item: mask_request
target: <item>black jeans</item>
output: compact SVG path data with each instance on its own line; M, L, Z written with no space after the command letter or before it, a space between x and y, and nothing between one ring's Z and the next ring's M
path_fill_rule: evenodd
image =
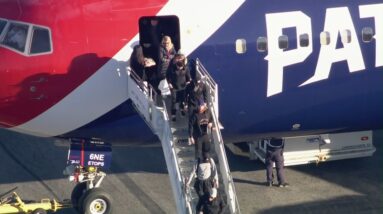
M171 106L171 114L174 115L176 114L176 110L175 105L176 103L180 103L179 109L180 108L182 110L184 109L185 99L185 89L181 89L177 90L176 89L172 89L171 92L172 99Z
M277 177L279 184L281 184L285 183L284 168L284 164L283 149L281 148L270 151L271 150L267 150L266 157L266 172L267 180L268 182L272 182L274 177L273 172L273 163L275 163L277 173Z

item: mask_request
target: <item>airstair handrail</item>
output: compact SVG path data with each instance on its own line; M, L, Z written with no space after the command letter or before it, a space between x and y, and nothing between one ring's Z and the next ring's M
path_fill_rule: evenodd
M219 112L218 93L218 85L211 76L208 72L207 70L202 64L198 58L197 58L195 62L196 62L196 75L200 75L199 76L209 87L210 91L209 94L212 95L208 97L210 98L209 102L213 104L214 106L215 113L218 119L219 117Z
M223 181L227 195L227 202L230 208L230 212L233 213L240 213L238 199L237 201L236 193L233 180L231 174L226 155L226 153L223 140L219 126L218 119L214 111L214 105L210 105L212 117L213 117L213 125L214 129L212 129L212 133L214 141L215 150L217 154L219 161L220 171Z
M130 76L138 86L140 89L148 93L148 95L149 99L155 101L156 104L157 102L157 93L153 86L146 82L145 84L144 82L131 67L129 67L127 68L128 74L128 76Z
M181 208L177 207L179 213L185 212L191 214L193 213L193 208L191 205L191 196L185 187L184 182L186 182L186 179L182 177L180 167L178 163L175 148L175 144L170 125L168 122L165 122L163 126L163 134L161 142L163 142L164 153L166 162L170 162L170 161L176 164L176 167L173 168L174 171L171 173L169 173L171 177L175 178L175 174L178 179L177 192L178 198L176 198L180 204L184 204ZM169 121L169 117L166 110L165 111L161 111L163 116L166 119L163 121ZM170 159L165 157L171 157L171 161ZM167 163L167 166L170 166L169 163ZM162 104L165 106L165 103Z
M209 81L209 85L215 88L217 85L217 84L208 72L207 70L202 64L199 59L200 58L196 58L196 65L199 69L199 70L203 76L206 76L208 81Z
M188 197L183 184L184 180L182 177L178 163L176 153L174 149L175 146L174 143L171 130L169 123L165 122L163 125L163 134L161 140L165 157L167 164L169 173L171 178L172 186L177 188L172 188L175 198L177 206L177 213L182 213L186 212L191 213L191 207L189 202L186 197ZM167 119L164 121L169 121L166 111L161 111L163 115L162 116ZM175 163L175 167L168 167Z
M204 79L210 94L209 106L213 119L213 125L214 129L212 129L212 133L214 141L215 150L217 154L219 161L220 172L222 177L223 182L227 197L227 202L230 208L230 213L240 213L239 204L237 199L234 185L228 163L225 149L222 136L221 134L219 121L218 116L218 85L213 79L197 58L196 60L196 71L201 77L205 77Z
M192 213L192 210L188 196L183 184L184 181L180 172L180 168L177 159L171 128L169 124L169 118L166 109L165 101L161 99L162 107L156 106L158 95L154 88L149 84L145 84L139 76L129 66L127 70L128 78L128 93L130 93L131 99L137 111L144 119L147 124L154 132L158 136L161 141L172 187L174 198L176 202L177 213ZM140 95L144 95L145 99L141 99Z

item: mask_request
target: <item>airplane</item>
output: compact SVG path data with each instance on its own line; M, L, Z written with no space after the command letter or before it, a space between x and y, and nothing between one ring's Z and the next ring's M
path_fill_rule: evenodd
M0 0L0 127L15 131L38 136L72 138L100 138L113 143L146 143L158 140L134 109L127 90L128 84L126 72L133 46L139 43L148 48L145 53L156 55L153 51L162 35L170 35L177 50L181 50L190 59L199 59L219 86L219 120L223 127L222 132L225 143L245 142L274 137L291 137L348 133L382 128L383 114L383 14L383 0L351 1L340 0L334 1L266 1L233 0L189 1L167 0L134 1L112 0L54 1Z

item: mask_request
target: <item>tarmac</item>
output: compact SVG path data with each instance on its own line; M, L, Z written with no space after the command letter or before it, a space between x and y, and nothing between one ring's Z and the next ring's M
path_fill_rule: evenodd
M286 188L270 187L265 186L265 166L259 161L249 159L244 145L232 146L226 150L242 214L253 213L269 214L278 213L366 213L383 213L383 131L374 131L374 144L378 151L371 157L345 160L305 165L286 167L285 173L290 186ZM62 173L66 163L68 143L59 139L33 137L0 129L0 194L18 186L17 192L23 200L39 200L43 198L54 198L60 201L70 198L71 192L74 186ZM111 169L101 187L110 192L114 200L114 214L137 213L176 213L175 205L161 145L151 146L113 146L113 159ZM56 212L62 214L76 214L74 210L70 208Z

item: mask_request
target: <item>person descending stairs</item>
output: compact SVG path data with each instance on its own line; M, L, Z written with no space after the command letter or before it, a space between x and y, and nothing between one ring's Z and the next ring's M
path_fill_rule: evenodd
M170 120L166 108L166 99L159 100L159 96L150 84L142 84L142 80L138 77L132 69L128 67L128 93L134 107L147 124L158 137L161 142L167 166L178 213L196 213L196 209L199 199L197 192L189 184L193 181L188 179L196 163L196 154L194 146L191 146L189 142L189 130L188 126L189 118L182 115L180 110L176 116L177 118L175 122ZM210 151L209 156L216 166L216 184L214 190L210 189L209 196L219 195L227 206L227 211L231 213L240 213L240 211L226 155L217 114L218 110L218 86L210 76L198 59L190 63L195 70L195 74L206 86L207 106L211 115L211 126L216 128L207 128L208 132ZM217 194L212 193L218 190Z

